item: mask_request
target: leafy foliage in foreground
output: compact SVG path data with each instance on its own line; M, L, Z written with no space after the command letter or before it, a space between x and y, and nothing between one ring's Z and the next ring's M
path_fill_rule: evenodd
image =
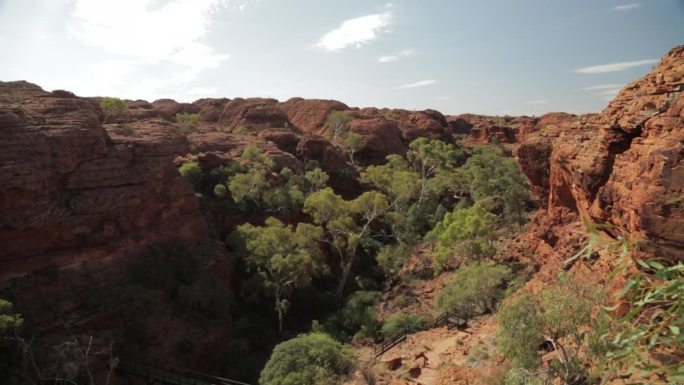
M497 337L498 350L511 360L511 369L507 376L507 384L549 383L555 378L559 378L565 384L574 384L585 383L592 375L586 371L586 366L594 361L601 346L597 343L598 337L593 331L601 324L600 314L597 310L604 298L601 291L596 287L589 286L566 277L561 277L555 286L543 288L538 296L523 294L506 303L498 313L499 331ZM543 369L538 351L540 345L545 340L558 355L550 363L548 367Z
M620 302L613 310L615 325L605 337L610 338L611 348L606 355L606 370L612 374L631 374L641 378L656 376L670 383L684 382L684 262L667 265L654 260L648 261L637 260L636 271L630 278L619 295ZM620 312L621 308L627 312Z
M352 371L354 364L354 359L350 349L323 333L311 333L298 336L276 346L269 360L261 373L259 385L312 385L325 384L332 385L339 384Z

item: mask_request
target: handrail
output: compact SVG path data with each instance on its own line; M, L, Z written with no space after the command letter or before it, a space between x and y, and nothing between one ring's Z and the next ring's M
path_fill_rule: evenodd
M162 369L150 365L126 359L120 359L118 364L115 369L119 371L143 377L169 385L250 385L242 382L183 369L172 367Z
M380 345L376 346L373 350L373 355L377 358L401 342L404 341L411 332L406 329L401 329L388 338L385 338ZM447 329L451 329L454 326L458 327L460 323L451 320L451 316L455 314L449 312L444 312L426 325L426 330L435 328L446 325Z

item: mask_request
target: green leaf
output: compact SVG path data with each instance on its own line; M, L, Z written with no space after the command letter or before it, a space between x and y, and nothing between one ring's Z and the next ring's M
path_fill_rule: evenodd
M669 328L673 335L679 335L680 333L680 328L678 326L672 325L668 325Z

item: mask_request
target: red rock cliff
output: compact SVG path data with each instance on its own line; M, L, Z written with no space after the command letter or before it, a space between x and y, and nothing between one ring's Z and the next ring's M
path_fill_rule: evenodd
M684 259L684 92L684 46L678 46L666 55L655 69L644 77L627 85L602 113L596 116L586 116L569 124L546 126L528 137L520 146L519 155L522 169L528 176L549 218L583 218L595 223L611 223L625 230L634 239L648 239L660 245L665 251Z
M98 110L87 100L62 91L50 93L26 82L0 82L0 244L1 282L8 278L50 266L67 267L86 261L111 258L142 249L149 245L174 239L190 244L206 239L208 231L189 185L178 173L172 161L176 154L188 151L188 143L184 135L168 128L168 122L154 120L134 123L125 129L114 126L104 129L98 119Z

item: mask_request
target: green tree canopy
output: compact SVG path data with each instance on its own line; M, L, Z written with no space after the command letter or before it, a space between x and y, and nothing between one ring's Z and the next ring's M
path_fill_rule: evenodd
M440 270L448 263L451 256L457 252L468 258L481 258L491 256L495 251L493 243L497 235L494 226L497 218L478 203L467 208L457 207L451 213L447 213L444 217L426 237L436 241L435 256L436 269Z
M523 213L531 201L529 186L525 177L519 169L517 163L514 159L504 156L498 148L483 147L475 152L458 171L456 178L471 195L473 200L493 210L498 206L502 207L501 212L506 221L521 224L523 220Z
M260 374L259 385L333 385L340 384L351 372L354 366L354 356L348 347L334 340L329 336L323 333L311 333L301 335L281 343L275 347L269 360Z
M338 299L342 297L345 286L354 263L359 245L372 234L370 224L383 215L390 205L384 194L376 191L366 192L352 201L348 201L336 194L329 188L325 188L310 195L304 202L303 211L311 216L314 222L325 229L325 241L335 250L340 261L341 277L337 292Z
M296 228L284 224L277 219L271 217L266 220L265 226L257 227L250 224L245 224L238 227L237 231L244 241L248 254L244 259L250 267L258 271L267 287L272 290L279 319L279 330L282 330L283 318L289 307L288 296L293 289L310 285L312 278L320 275L326 271L323 256L317 242L323 235L322 229L311 224L299 223Z
M202 170L200 166L197 162L187 162L182 164L179 168L179 172L193 187L196 192L200 190L204 180L204 175Z

